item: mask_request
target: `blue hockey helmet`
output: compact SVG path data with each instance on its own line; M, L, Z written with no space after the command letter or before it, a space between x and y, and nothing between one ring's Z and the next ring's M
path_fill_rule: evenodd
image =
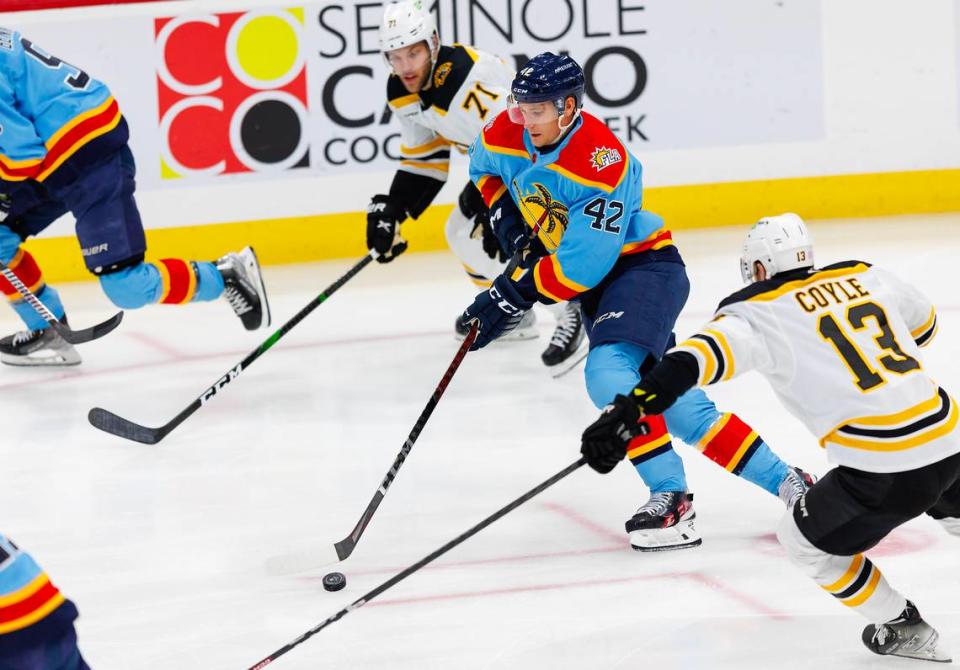
M575 99L577 109L582 108L585 85L585 78L582 68L572 57L563 54L559 55L550 52L543 52L529 60L518 72L511 85L511 101L515 104L554 101L558 114L562 114L567 96Z

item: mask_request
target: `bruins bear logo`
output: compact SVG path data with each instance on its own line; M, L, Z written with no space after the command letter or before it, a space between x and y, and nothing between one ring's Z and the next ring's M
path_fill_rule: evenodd
M449 62L445 62L436 67L434 74L433 81L436 88L442 87L445 81L452 69L452 64Z

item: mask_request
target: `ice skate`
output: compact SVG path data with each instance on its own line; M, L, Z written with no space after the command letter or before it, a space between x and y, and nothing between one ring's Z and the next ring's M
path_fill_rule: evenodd
M626 522L625 527L629 535L631 546L638 551L664 551L696 547L703 541L695 528L695 512L692 505L693 495L685 492L676 491L652 494L649 500Z
M499 342L528 340L537 338L539 334L536 324L536 316L533 310L528 310L524 315L516 328L504 334L493 342L495 344ZM469 332L470 326L462 322L459 316L455 320L455 335L457 340L463 340Z
M815 477L798 467L790 467L786 476L779 486L778 491L778 496L784 503L787 508L792 507L799 499L816 481Z
M579 359L570 359L578 350L586 337L582 323L579 302L566 302L562 312L557 319L557 324L551 337L550 343L541 355L544 365L550 367L559 365L568 361L574 362Z
M230 252L216 261L216 266L224 280L224 296L247 330L255 330L269 325L271 320L268 300L258 260L252 247L247 246L238 253Z
M0 339L0 362L13 366L71 366L81 364L81 358L75 348L67 342L52 328L48 327L43 329L31 331L22 331ZM66 316L60 320L66 326Z
M879 655L890 655L916 659L947 663L952 661L950 654L943 649L938 647L939 633L923 620L914 604L907 600L907 606L898 618L883 624L872 624L865 627L862 633L862 639L867 648Z
M960 518L954 517L947 517L945 518L937 519L938 523L942 525L947 532L954 535L960 536Z

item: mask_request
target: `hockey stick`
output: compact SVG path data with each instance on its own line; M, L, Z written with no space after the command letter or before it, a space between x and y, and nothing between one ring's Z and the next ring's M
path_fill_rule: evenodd
M350 612L361 607L381 594L468 539L523 504L566 477L584 465L587 461L582 457L578 460L492 514L479 523L411 566L384 582L332 616L274 652L251 667L247 670L260 670L322 630L342 618Z
M88 414L88 420L96 428L123 438L147 444L156 444L212 398L225 386L234 380L258 358L276 344L280 339L374 259L372 252L365 256L343 275L316 297L240 362L209 387L189 405L166 424L156 428L140 425L99 407L92 408Z
M358 542L410 452L419 435L470 348L478 335L478 325L474 323L444 375L418 419L384 479L352 531L342 540L334 544L337 560L342 561L351 555ZM506 277L510 277L519 265L524 250L520 249L512 256L503 273ZM529 238L532 240L539 230L542 221L533 226ZM283 562L285 568L292 569L298 561L291 560ZM273 565L279 567L280 561Z
M30 289L24 285L17 275L4 264L0 262L0 272L34 310L66 341L71 344L78 344L88 342L100 338L115 329L122 321L124 313L120 311L108 320L87 329L73 330L58 320Z
M354 529L342 540L333 544L339 561L344 560L352 554L358 542L410 452L419 435L435 409L453 377L476 338L478 333L477 325L473 323L468 333L416 422L377 491L364 511Z

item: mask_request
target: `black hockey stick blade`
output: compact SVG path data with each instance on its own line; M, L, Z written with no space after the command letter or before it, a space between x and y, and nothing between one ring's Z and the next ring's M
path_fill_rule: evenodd
M165 427L153 428L140 425L123 418L107 410L95 406L88 412L88 420L94 427L111 434L130 440L151 445L158 443L168 432Z
M96 428L120 437L145 444L156 444L215 396L228 384L239 376L259 357L274 346L280 339L374 259L372 251L367 254L350 269L311 301L243 359L224 374L211 386L206 389L176 416L161 427L153 428L134 423L101 408L92 408L88 414L88 421Z
M74 330L59 321L54 321L50 323L51 327L65 340L71 344L78 344L87 342L98 339L114 330L119 325L123 318L125 312L121 311L105 321L86 329Z

